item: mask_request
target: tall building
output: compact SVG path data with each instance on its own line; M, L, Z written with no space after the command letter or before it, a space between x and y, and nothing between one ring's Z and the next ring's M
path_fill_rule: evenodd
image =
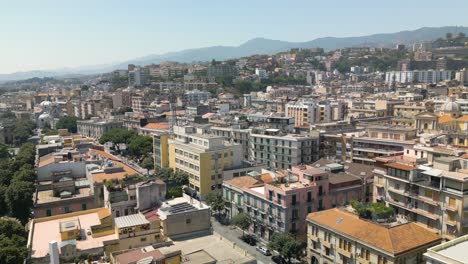
M129 69L128 75L129 81L129 86L143 86L147 84L147 75L148 77L147 68L135 67L131 70Z
M222 187L223 177L223 171L228 168L240 166L242 163L242 146L226 142L224 138L207 133L208 132L204 127L184 126L173 126L174 137L169 140L169 166L177 171L186 172L189 176L189 186L195 195L202 198L211 191L220 191Z
M224 63L220 63L222 64L214 64L209 65L207 71L208 77L219 78L217 77L224 78L232 78L236 76L238 71L236 66Z

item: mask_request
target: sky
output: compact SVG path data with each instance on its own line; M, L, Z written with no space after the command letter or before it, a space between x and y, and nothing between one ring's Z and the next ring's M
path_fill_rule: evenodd
M185 49L219 45L236 46L256 37L261 37L289 41L308 41L319 37L332 36L336 37L355 36L415 29L425 26L468 26L468 0L446 0L442 1L428 0L334 0L165 0L39 0L0 0L0 74L22 71L55 69L120 62L137 57Z

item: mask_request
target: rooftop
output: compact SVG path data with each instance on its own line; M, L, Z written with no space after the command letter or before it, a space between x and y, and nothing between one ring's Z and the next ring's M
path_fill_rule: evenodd
M392 255L398 255L416 248L433 243L437 243L441 241L441 237L413 223L408 223L388 228L366 220L361 219L356 215L335 208L328 210L312 213L307 216L307 220L320 225L331 230L338 232L362 243L376 247L387 252Z
M468 252L468 235L449 241L428 249L425 255L435 259L445 261L444 263L455 263L457 264L468 263L468 254L465 253Z
M76 241L76 246L78 250L87 250L89 249L103 247L103 242L106 241L117 239L117 234L107 235L95 238L86 234L85 230L89 230L92 226L101 224L100 219L110 211L105 208L101 208L97 209L94 209L56 216L34 219L32 223L33 227L31 230L32 234L31 240L32 256L34 258L41 258L46 256L49 252L48 243L53 240L61 243L60 224L64 222L69 222L78 220L81 226L81 233L82 239Z
M123 228L137 226L141 225L148 224L150 223L143 214L137 213L139 214L133 214L114 218L115 226L118 228Z
M224 181L224 184L226 184L234 186L241 189L245 187L262 186L263 184L262 182L252 177L248 176L242 176L240 177L236 177L230 180L228 180Z

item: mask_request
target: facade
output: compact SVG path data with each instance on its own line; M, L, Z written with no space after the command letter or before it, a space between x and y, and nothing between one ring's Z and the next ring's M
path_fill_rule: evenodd
M211 98L211 93L207 91L193 90L185 92L184 104L191 105L196 105L200 104L200 102L206 101Z
M202 197L212 191L220 191L223 180L223 171L228 168L240 166L242 163L242 147L237 144L232 144L225 141L223 137L219 137L208 133L204 127L199 127L187 126L183 127L174 125L173 138L169 140L169 166L177 171L183 171L189 175L189 186L196 196Z
M112 129L118 128L122 128L123 123L122 121L114 120L103 120L94 119L90 120L83 120L77 121L77 132L83 136L90 137L95 139L99 139L104 133Z
M156 133L152 133L153 141L153 154L154 164L155 168L165 168L169 167L169 146L168 141L169 143L170 133L168 132L154 132Z
M309 214L307 217L307 238L308 244L307 248L308 262L312 264L318 263L322 264L329 263L375 263L382 264L405 263L424 263L423 258L423 254L427 249L440 243L441 238L437 235L413 223L409 223L392 226L384 226L359 218L357 215L335 208L324 211Z
M436 83L440 81L446 81L451 80L452 71L444 70L415 70L413 71L397 71L387 72L385 78L386 83L391 83L395 82L400 83L410 83L414 82L425 83Z
M297 102L291 102L285 105L285 111L286 115L290 117L294 117L295 122L294 125L299 127L308 126L312 125L316 123L330 123L328 122L343 120L345 112L344 111L344 106L341 102L337 102L319 103L312 101L299 101Z
M284 169L292 168L292 166L302 164L307 164L318 160L319 137L311 135L291 134L282 134L278 129L252 129L249 140L249 159L262 163L271 168Z
M166 186L164 182L158 179L155 180L135 183L122 183L118 185L104 188L104 207L109 208L113 216L116 217L125 216L156 207L165 199L166 191Z
M176 198L165 202L157 209L157 213L160 219L164 236L174 239L196 235L205 234L211 234L211 220L210 222L211 212L210 207L204 205L199 201L185 195L182 197Z
M405 157L384 157L376 158L374 182L374 199L394 208L396 213L401 215L436 233L440 234L444 239L453 239L468 233L468 216L465 211L468 194L468 173L466 160L456 157L445 157L435 158L431 166L421 165L413 161L408 161Z

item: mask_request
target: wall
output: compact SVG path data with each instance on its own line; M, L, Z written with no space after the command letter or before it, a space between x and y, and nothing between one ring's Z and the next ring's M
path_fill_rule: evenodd
M48 181L52 180L51 174L52 172L65 171L69 171L71 170L73 178L74 177L86 177L85 162L60 162L58 163L52 163L41 167L37 169L37 175L38 181Z
M168 215L166 220L163 221L164 235L169 236L187 235L191 233L211 230L210 214L210 210L208 208L204 210L199 210L195 211L182 213L174 215ZM190 223L187 223L187 219L190 219Z

